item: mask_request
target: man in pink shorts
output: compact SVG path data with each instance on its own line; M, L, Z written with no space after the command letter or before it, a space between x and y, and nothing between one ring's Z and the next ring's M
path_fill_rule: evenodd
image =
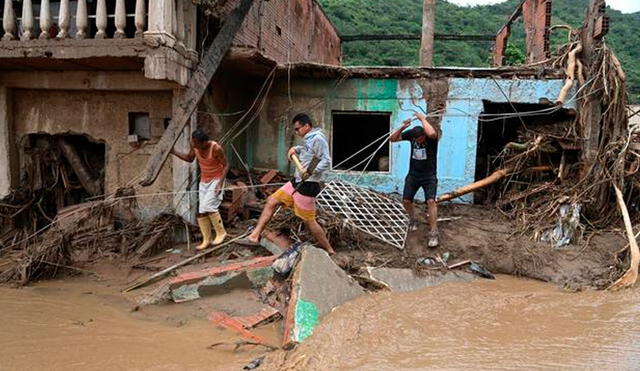
M261 234L277 208L281 204L293 210L296 216L303 220L321 247L331 254L335 252L331 246L323 229L316 220L316 211L315 198L320 192L320 181L323 172L329 169L331 161L328 143L322 130L313 127L310 117L304 113L300 113L292 120L296 134L303 138L304 144L293 147L287 152L290 159L294 153L298 156L304 168L308 168L310 162L315 157L320 159L315 171L302 183L303 175L309 174L300 174L297 168L293 180L288 182L272 195L268 199L255 228L249 236L236 242L246 245L258 245Z

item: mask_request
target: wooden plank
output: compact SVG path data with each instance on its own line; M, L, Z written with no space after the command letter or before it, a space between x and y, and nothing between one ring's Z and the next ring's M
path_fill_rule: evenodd
M181 97L178 106L169 126L165 131L159 142L156 146L153 154L147 163L144 179L139 183L145 187L153 184L167 159L170 152L188 121L191 115L195 110L222 60L228 50L255 0L241 0L240 4L224 19L224 23L220 31L206 52L188 81L185 92Z

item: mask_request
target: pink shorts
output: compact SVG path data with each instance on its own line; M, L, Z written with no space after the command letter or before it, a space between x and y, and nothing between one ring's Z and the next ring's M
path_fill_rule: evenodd
M294 191L295 190L291 182L288 182L275 192L272 196L273 197L284 204L288 208L293 209L296 216L303 220L314 220L316 216L316 212L315 197L306 196Z

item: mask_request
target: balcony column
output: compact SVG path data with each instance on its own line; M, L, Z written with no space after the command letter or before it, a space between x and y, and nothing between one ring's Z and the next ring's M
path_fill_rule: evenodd
M116 0L115 15L115 22L116 30L113 38L119 39L126 38L125 30L126 26L126 15L125 0Z
M23 0L22 15L22 24L23 32L21 38L22 41L30 40L34 38L33 34L34 22L33 11L32 0Z
M77 6L76 17L76 26L77 30L76 35L76 39L85 39L87 35L88 23L88 16L87 5L86 0L78 0Z
M59 39L63 39L69 37L70 15L69 0L61 0L60 4L58 21L60 30L56 37Z
M155 39L154 42L171 47L175 45L176 40L173 34L173 20L175 9L174 5L174 0L155 0L149 2L148 30L144 32L144 37L150 39Z
M136 0L135 17L135 25L136 27L135 38L142 37L146 23L146 13L145 15L146 9L145 0Z
M97 0L96 19L96 27L98 31L95 36L95 39L105 39L107 36L106 32L107 24L107 17L106 0Z
M192 60L193 61L197 62L199 57L198 56L196 44L197 44L197 6L191 1L184 1L183 4L185 8L185 28L186 32L185 39L185 44Z
M42 0L40 7L40 19L39 23L41 31L40 36L39 34L39 39L50 39L49 31L52 25L50 2L49 0Z
M3 17L3 24L4 34L2 38L3 41L14 40L16 39L15 35L16 31L16 21L15 14L13 8L13 0L5 0L4 6Z
M177 41L178 46L186 51L184 42L185 38L185 26L184 5L183 7L184 2L181 0L176 0L176 8L174 13L176 14L175 19L175 26L176 28L174 33Z

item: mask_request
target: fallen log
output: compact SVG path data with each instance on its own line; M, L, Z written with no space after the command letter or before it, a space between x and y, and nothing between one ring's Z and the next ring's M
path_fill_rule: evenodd
M496 182L501 179L514 172L511 168L504 169L500 169L493 172L490 176L470 184L464 186L438 197L437 202L441 202L448 201L453 199L478 190ZM553 170L553 168L549 166L536 166L524 170L521 172L536 171L536 172Z
M73 146L65 141L64 138L59 138L58 143L59 148L68 161L83 187L92 196L97 196L103 193L98 180L93 179L89 171L86 167L79 154Z
M640 249L635 238L627 208L620 190L616 185L614 185L617 201L622 214L627 236L629 240L630 262L630 266L626 272L615 282L606 289L609 290L617 290L633 286L636 282L638 277L638 270L640 262Z
M441 202L448 201L455 198L462 196L468 193L473 192L494 183L499 180L507 176L511 171L510 169L499 169L494 172L488 177L457 189L441 196L437 200L437 202Z

